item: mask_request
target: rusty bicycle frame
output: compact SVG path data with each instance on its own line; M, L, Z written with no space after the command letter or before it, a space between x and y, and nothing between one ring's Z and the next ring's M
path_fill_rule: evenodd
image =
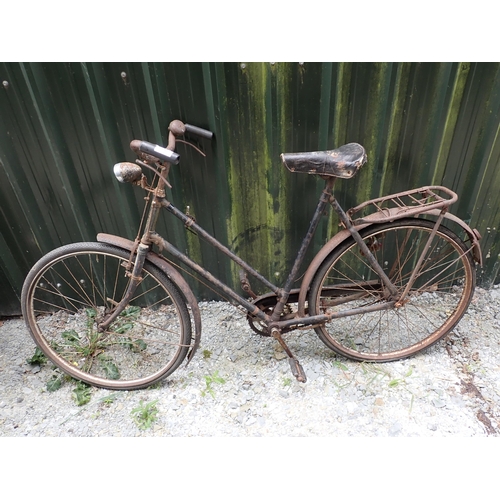
M282 333L304 327L312 327L339 318L399 307L404 304L406 296L437 230L445 218L450 219L461 226L469 236L471 243L471 250L476 261L481 261L479 234L461 220L448 212L449 206L457 200L457 195L452 191L441 186L428 186L367 201L345 212L333 194L336 177L322 176L325 181L325 186L289 274L282 288L276 286L206 231L188 214L175 207L165 196L165 186L171 187L167 179L171 164L178 163L179 156L175 152L176 143L186 130L210 139L211 133L175 120L170 124L168 145L166 149L141 141L132 141L131 148L139 157L135 164L122 162L122 177L130 176L122 181L134 183L149 191L152 195L148 214L141 238L133 242L117 236L101 233L97 237L98 241L124 248L131 252L130 263L135 259L127 292L119 304L98 326L102 332L124 310L141 279L142 268L146 259L163 269L172 279L181 291L191 307L195 323L195 340L188 357L190 361L199 344L201 337L201 319L196 300L186 281L167 259L151 250L153 243L180 261L215 287L235 305L240 305L254 318L266 325L267 333L278 341L287 353L293 374L300 381L307 380L300 364L283 340ZM376 304L343 311L320 314L309 316L306 306L307 291L316 271L326 256L343 241L350 236L357 242L363 254L383 282L386 301ZM399 292L360 235L359 230L370 225L426 213L437 217L434 227L405 289ZM243 290L251 295L251 300L246 299L156 233L155 228L159 213L163 208L184 223L185 227L195 233L229 258L241 268L240 280ZM303 278L299 289L292 289L307 251L320 220L329 205L336 212L343 227L320 251L311 262ZM259 301L270 294L255 296L247 279L247 273L266 287L276 299L276 303L270 315L258 307ZM158 176L156 187L148 186L144 176L136 164L151 170ZM282 317L287 303L298 303L297 313ZM373 214L353 220L353 215L367 208L373 208ZM400 200L408 196L412 201L412 206ZM382 207L387 203L392 204L391 208Z

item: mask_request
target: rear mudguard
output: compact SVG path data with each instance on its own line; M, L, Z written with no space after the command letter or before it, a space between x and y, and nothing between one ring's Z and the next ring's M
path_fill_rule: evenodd
M201 316L198 303L190 287L182 276L173 265L162 256L151 251L149 251L145 259L163 271L172 282L176 285L183 297L191 308L191 312L194 320L195 330L195 339L187 358L189 363L193 357L200 343L202 326L201 325ZM136 244L132 241L118 236L102 233L97 234L97 241L121 248L130 252Z
M305 304L310 285L317 271L323 262L336 247L351 236L350 230L344 229L336 234L324 245L311 262L303 278L298 297L298 312L299 316L305 316ZM476 229L471 229L467 224L457 217L445 211L444 217L459 225L469 236L473 259L482 266L482 256L479 241L481 237L479 233ZM428 215L439 216L441 211L438 209L431 210L421 215ZM355 227L359 231L376 224L369 222ZM378 214L373 214L374 221L379 218ZM364 220L369 220L371 216L367 216ZM383 222L387 222L392 219L386 219ZM378 220L378 224L382 221Z

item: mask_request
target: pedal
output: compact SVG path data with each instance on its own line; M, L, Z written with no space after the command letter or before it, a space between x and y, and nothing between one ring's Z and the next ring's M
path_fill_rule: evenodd
M307 380L307 379L306 375L301 365L297 359L295 358L289 358L289 362L291 369L293 375L294 375L298 382L303 382L304 384Z
M291 369L292 373L299 382L306 382L307 378L303 369L299 362L295 357L286 344L279 331L277 328L271 328L271 336L275 338L283 348L289 357L289 362Z

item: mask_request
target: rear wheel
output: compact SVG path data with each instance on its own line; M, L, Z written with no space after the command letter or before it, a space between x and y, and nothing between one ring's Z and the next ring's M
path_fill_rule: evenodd
M191 324L188 310L176 287L162 271L149 263L144 265L141 281L125 310L104 331L100 331L99 324L105 315L110 313L122 298L129 282L127 268L129 252L101 243L78 243L59 248L49 253L37 262L26 278L22 293L22 308L25 321L37 345L54 364L71 376L95 386L111 389L137 389L145 387L171 374L185 358L191 342Z
M475 274L474 265L466 246L459 237L445 227L439 227L422 265L403 305L399 307L335 319L315 329L321 340L334 351L352 359L372 361L389 361L404 358L430 346L450 332L462 317L470 302L475 286ZM388 295L383 284L366 259L353 238L349 238L333 251L320 267L312 282L308 299L311 315L342 311L385 303ZM400 293L404 290L434 226L433 222L420 219L406 219L369 227L360 233L363 239Z

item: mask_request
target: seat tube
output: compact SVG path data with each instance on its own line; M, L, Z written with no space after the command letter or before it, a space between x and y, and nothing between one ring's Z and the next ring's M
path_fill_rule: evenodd
M311 242L320 220L323 215L325 210L332 195L335 178L329 176L326 180L326 185L321 195L315 212L311 220L308 231L302 243L291 271L281 292L278 302L275 307L272 316L272 321L277 321L282 313L286 304L295 279L298 273L305 256L307 250Z

